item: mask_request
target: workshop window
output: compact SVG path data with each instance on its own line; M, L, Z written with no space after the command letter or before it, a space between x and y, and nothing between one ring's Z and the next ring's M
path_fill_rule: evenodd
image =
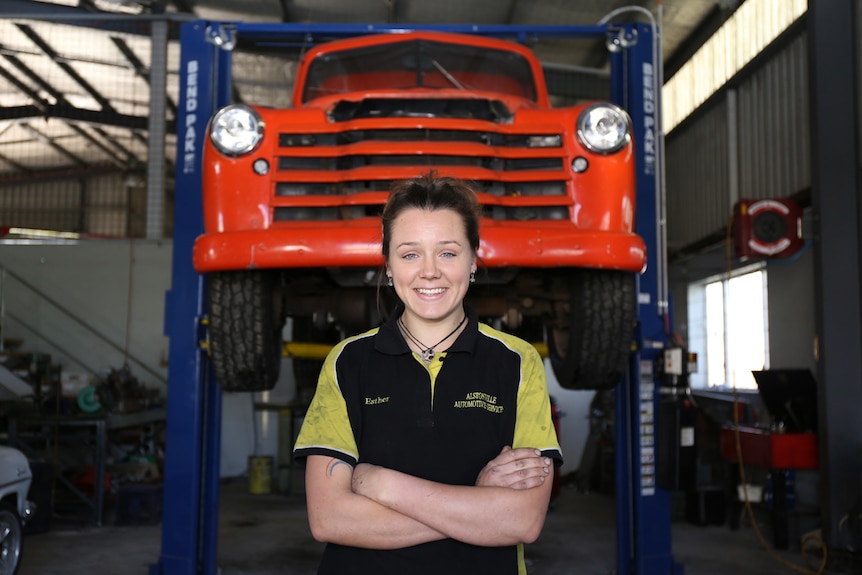
M689 349L698 355L698 370L690 376L692 388L753 390L758 389L751 372L768 369L768 357L767 275L764 268L750 269L730 277L690 285L688 293Z

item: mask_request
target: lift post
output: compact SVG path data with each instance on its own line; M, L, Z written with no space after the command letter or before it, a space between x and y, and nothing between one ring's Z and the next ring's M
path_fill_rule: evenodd
M203 231L202 206L202 147L209 117L231 99L230 50L239 38L253 42L305 43L360 35L425 30L494 36L523 42L536 37L604 38L612 48L611 99L628 110L634 122L638 172L637 231L648 245L648 268L640 278L638 291L640 320L636 331L637 351L633 353L628 377L618 386L616 416L617 574L622 575L681 575L681 567L672 562L669 495L655 486L654 418L659 398L652 363L666 345L667 304L663 284L664 263L662 190L663 164L659 134L660 100L655 29L648 25L552 26L476 26L252 24L194 21L181 27L181 57L172 285L166 301L165 333L170 337L170 356L161 555L150 568L151 575L216 575L221 415L221 391L210 372L205 347L205 281L192 267L193 240Z
M176 161L175 207L171 289L166 296L165 333L170 338L163 503L162 547L158 562L150 566L151 575L192 575L217 573L216 563L220 467L219 462L222 401L221 391L208 369L208 360L202 343L205 338L203 323L205 306L203 278L192 268L192 251L195 238L203 231L201 168L202 140L205 136L207 122L216 108L229 100L229 54L220 49L208 36L210 29L204 22L193 22L182 25L181 76L178 121L178 145Z
M613 83L614 97L631 115L635 128L637 180L636 230L648 247L647 267L638 282L638 322L635 335L637 350L632 357L628 374L616 391L615 420L615 484L617 532L617 574L622 575L682 575L684 568L673 560L671 544L671 494L657 485L658 460L667 454L657 442L660 387L654 369L655 362L668 346L669 310L666 273L665 222L663 189L664 181L663 139L661 135L661 69L656 30L651 25L640 24L624 30L618 41L627 48L613 53L612 70L621 70L623 84Z

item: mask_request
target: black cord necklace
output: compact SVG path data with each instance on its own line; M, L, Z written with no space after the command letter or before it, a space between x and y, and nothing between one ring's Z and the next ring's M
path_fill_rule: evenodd
M435 348L444 342L456 333L464 324L467 320L466 312L465 315L459 323L449 334L432 346L427 346L418 340L409 330L404 323L402 317L398 317L398 323L403 332L419 349L419 353L424 362L429 362L435 357Z

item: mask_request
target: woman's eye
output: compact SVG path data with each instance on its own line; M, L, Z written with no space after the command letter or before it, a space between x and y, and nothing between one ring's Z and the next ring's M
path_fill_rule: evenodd
M408 253L401 256L405 259L414 259L419 256L416 255L418 254L412 253Z

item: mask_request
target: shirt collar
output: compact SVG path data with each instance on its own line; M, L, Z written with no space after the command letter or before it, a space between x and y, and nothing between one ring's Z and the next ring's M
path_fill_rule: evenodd
M385 354L392 355L409 354L411 351L398 326L397 322L405 310L403 304L398 304L395 310L380 327L375 338L375 350ZM478 336L478 318L473 308L465 304L464 309L468 319L467 325L460 335L446 351L447 353L454 352L463 352L472 353L475 347Z

